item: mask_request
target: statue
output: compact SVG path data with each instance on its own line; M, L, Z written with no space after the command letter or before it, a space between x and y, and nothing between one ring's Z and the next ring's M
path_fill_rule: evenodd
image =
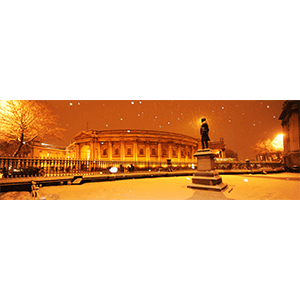
M200 130L202 145L202 149L208 149L208 141L210 141L209 134L209 127L206 118L202 118L201 120L202 124L201 125Z
M194 155L197 159L197 171L194 175L192 179L192 184L188 184L188 188L205 190L217 191L221 191L227 188L227 184L223 183L220 175L215 169L215 163L214 159L216 155L211 149L208 149L208 141L210 141L209 134L208 136L209 131L209 127L207 123L206 118L202 118L201 121L202 123L200 128L200 132L202 140L202 144L203 148L202 150L198 150Z

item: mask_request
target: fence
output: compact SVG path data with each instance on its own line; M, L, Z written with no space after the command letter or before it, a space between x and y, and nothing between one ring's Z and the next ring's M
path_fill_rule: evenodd
M49 176L65 176L90 174L90 175L110 173L111 167L116 167L120 171L120 166L123 166L124 172L159 171L166 171L170 170L170 165L167 161L119 161L115 160L113 161L78 159L40 158L3 157L0 157L0 171L5 178L26 177ZM194 164L191 162L177 162L172 164L172 170L181 170L194 168Z
M0 172L4 178L29 177L45 176L46 177L57 176L88 175L96 175L110 173L111 167L116 167L118 172L122 171L125 172L148 172L190 170L196 169L196 162L172 162L171 164L166 161L111 161L98 160L51 158L32 158L10 157L0 157ZM281 167L281 162L216 162L216 170L233 170L269 168L276 168ZM124 170L123 171L121 166L123 166Z
M281 162L279 161L257 161L249 162L245 161L245 162L232 161L228 162L215 162L216 168L218 170L250 170L269 169L273 169L282 168L283 166Z

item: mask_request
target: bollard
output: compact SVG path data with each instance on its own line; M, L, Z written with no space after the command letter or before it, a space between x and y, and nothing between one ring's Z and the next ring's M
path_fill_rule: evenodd
M36 199L40 199L39 188L38 184L34 181L31 181L31 194L32 198Z

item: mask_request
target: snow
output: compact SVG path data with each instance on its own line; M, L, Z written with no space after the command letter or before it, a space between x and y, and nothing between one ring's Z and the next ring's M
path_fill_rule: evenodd
M223 182L228 184L228 188L222 192L195 190L186 187L191 183L192 177L171 177L155 178L109 181L105 182L87 183L80 185L71 185L42 187L39 192L41 200L300 200L300 174L290 173L278 173L280 174L256 175L222 175ZM0 200L31 200L30 193L24 192L11 192L7 193L0 193Z

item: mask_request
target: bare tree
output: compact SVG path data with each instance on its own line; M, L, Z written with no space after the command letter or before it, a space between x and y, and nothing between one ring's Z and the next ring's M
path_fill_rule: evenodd
M283 152L283 139L282 135L278 135L277 137L272 140L271 139L259 140L254 147L252 147L254 151L257 155L259 155L263 156L266 161L268 157L268 154L273 153L278 153Z
M257 153L265 153L271 150L271 141L270 139L266 139L264 140L259 140L253 148L255 152L255 153L259 154Z
M227 158L236 158L238 161L238 153L237 153L230 149L226 149L225 152L225 154Z
M11 142L16 142L18 146L13 155L14 156L18 155L23 145L28 143L38 138L42 138L46 137L53 138L61 138L63 129L59 127L56 116L52 112L44 101L30 100L1 100L0 111L0 140L10 143Z

